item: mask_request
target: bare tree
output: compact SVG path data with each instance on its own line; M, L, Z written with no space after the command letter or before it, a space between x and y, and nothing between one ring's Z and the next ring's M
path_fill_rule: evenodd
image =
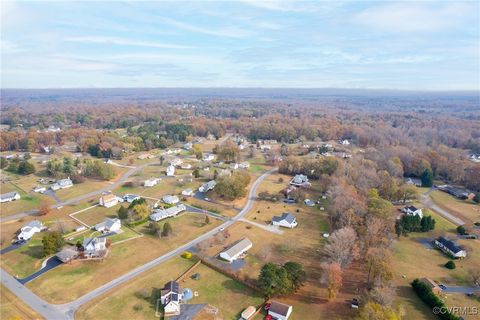
M341 229L340 229L333 232L329 239L329 243L324 247L324 252L331 262L335 262L339 263L342 267L346 267L350 262L358 256L358 247L356 242L357 238L355 231L350 227L346 227Z
M342 269L340 264L336 262L331 263L322 263L321 268L322 266L322 282L327 284L328 297L329 301L335 299L342 286Z

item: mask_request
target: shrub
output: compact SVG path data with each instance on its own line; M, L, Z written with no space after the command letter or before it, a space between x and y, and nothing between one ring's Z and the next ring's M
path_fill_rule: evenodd
M461 235L465 235L467 234L466 229L462 226L458 226L457 228L457 232Z
M453 262L455 261L449 260L445 265L446 268L449 269L455 269L456 267L455 263Z
M181 256L186 259L191 259L192 257L192 253L188 251L185 251Z
M434 294L429 286L422 282L418 279L415 279L411 284L413 289L424 303L426 303L429 307L434 308L434 307L439 308L445 308L445 306L441 299L436 295ZM438 314L440 319L451 320L459 320L460 318L454 315L447 310L445 313Z

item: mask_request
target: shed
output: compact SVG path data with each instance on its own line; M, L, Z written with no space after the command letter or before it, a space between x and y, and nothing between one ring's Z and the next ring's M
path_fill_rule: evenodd
M252 306L248 306L241 314L241 319L246 320L250 320L248 319L252 318L256 311L256 308Z

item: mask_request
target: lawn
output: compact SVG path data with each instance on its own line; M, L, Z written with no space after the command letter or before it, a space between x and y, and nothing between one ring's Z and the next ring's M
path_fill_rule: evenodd
M0 216L2 217L11 215L22 212L31 210L36 209L40 206L42 200L50 204L54 203L53 199L47 196L35 193L28 193L24 190L18 187L12 182L6 183L1 183L1 188L0 193L5 193L9 192L16 191L20 193L21 199L10 202L2 203L0 205Z
M17 277L22 278L27 276L40 269L43 261L45 259L43 256L43 247L41 241L42 234L37 234L25 245L20 248L2 255L1 264L3 268L11 274Z
M475 222L480 222L480 205L475 204L473 201L463 200L458 199L444 192L437 190L430 193L431 199L439 206L448 211L472 223Z
M172 227L174 234L166 238L157 238L151 235L147 235L136 239L112 246L109 254L104 261L76 262L58 267L31 282L27 286L43 298L53 303L64 303L75 299L97 287L122 275L129 271L162 255L212 229L220 225L219 221L211 219L211 225L204 225L204 215L184 214L177 218L173 218L168 220ZM145 232L145 225L136 227L136 229Z
M55 192L58 197L63 201L80 196L85 194L105 187L109 185L108 181L93 180L89 179L84 182L79 184L75 184L71 187L66 189L62 189Z
M412 233L407 237L403 237L395 243L394 250L395 282L398 288L396 303L402 305L406 312L406 318L411 319L435 319L431 313L430 309L424 305L411 289L410 284L413 279L427 277L431 278L438 283L455 286L460 285L470 285L471 282L469 274L471 270L480 264L480 254L476 240L457 240L458 244L465 246L467 250L468 255L466 259L454 261L458 267L454 270L448 270L443 265L450 259L440 251L433 249L429 249L417 241L421 238L425 238L432 239L440 235L446 235L453 238L455 234L455 225L434 213L430 212L436 221L436 230L425 233ZM480 303L469 299L462 294L449 294L445 298L447 306L475 306L480 307Z
M2 285L0 287L1 304L0 302L0 319L6 319L4 320L15 319L32 319L30 320L45 319L37 313L24 303L8 289Z
M108 208L100 206L93 207L87 210L74 215L74 217L91 226L93 226L103 221L106 217L113 218L117 217L117 211L120 207L120 205L118 205Z

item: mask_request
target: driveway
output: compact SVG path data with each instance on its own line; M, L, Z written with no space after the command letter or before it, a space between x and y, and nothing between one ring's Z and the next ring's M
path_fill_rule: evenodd
M0 250L0 255L4 254L17 249L21 247L26 244L26 242L22 244L16 244L14 243L9 246L5 248Z
M480 286L473 287L463 286L446 286L445 289L442 290L442 292L449 293L462 293L464 294L476 292L480 292Z
M41 275L58 266L64 263L55 256L48 258L44 264L41 269L34 273L26 277L21 279L16 279L22 284L24 284L33 280Z
M424 206L429 208L433 210L451 222L458 226L463 225L466 223L461 219L440 207L435 204L430 197L429 193L433 190L431 189L425 193L421 195L421 201Z

